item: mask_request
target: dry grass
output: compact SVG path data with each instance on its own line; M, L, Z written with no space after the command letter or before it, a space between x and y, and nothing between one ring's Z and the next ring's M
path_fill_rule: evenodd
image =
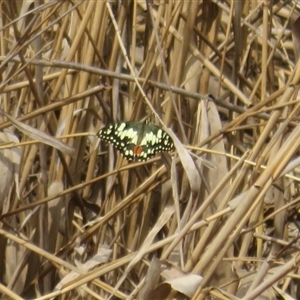
M1 83L0 166L2 177L0 188L0 289L1 299L279 299L300 299L299 274L298 210L300 197L298 148L300 137L298 88L300 77L300 69L296 64L300 51L299 11L292 2L242 1L175 1L147 4L142 1L11 1L1 1L0 60ZM148 116L172 135L176 148L173 153L158 155L145 163L125 161L113 147L101 142L94 134L103 126L121 120L139 120Z

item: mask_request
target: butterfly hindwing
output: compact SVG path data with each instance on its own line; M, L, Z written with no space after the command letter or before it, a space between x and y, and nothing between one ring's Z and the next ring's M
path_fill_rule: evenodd
M172 150L174 146L172 139L162 128L151 123L145 122L122 122L120 123L113 124L103 128L98 132L98 136L105 141L113 144L121 153L126 159L131 160L135 159L144 161L152 157L159 152L164 152Z

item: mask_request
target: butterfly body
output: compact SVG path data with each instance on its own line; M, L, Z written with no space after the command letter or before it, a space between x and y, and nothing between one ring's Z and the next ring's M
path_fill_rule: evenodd
M172 150L174 146L173 142L170 136L161 128L152 123L146 122L122 122L109 125L103 128L98 132L98 136L105 141L114 145L127 160L137 160L144 161L152 157L159 152L164 152Z

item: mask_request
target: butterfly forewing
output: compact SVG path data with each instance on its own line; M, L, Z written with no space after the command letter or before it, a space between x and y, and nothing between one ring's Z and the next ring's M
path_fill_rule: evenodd
M172 139L162 128L151 123L145 122L122 122L120 123L113 124L103 128L98 132L98 136L105 141L113 144L121 153L126 159L131 160L135 159L144 161L152 157L159 152L164 152L172 150L174 146Z

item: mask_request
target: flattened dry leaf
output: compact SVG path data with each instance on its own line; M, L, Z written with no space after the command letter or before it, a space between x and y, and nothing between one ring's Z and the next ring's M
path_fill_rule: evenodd
M208 169L206 174L206 178L209 183L210 187L215 187L228 173L227 157L220 155L210 155L208 158L212 165L217 166L217 170L213 169ZM223 127L221 122L219 113L215 104L213 101L209 100L207 103L207 111L208 121L210 129L210 134L213 134L217 132ZM226 151L225 146L223 140L221 140L214 145L212 149L221 153L225 153ZM225 194L228 190L228 186L225 186L222 193L215 197L214 203L218 206L223 198L223 193Z
M176 165L175 160L172 160L171 167L171 175L172 181L171 179L172 188L172 192L175 205L176 214L178 222L178 224L180 224L179 219L180 221L180 211L179 198L178 185L179 183L177 173Z
M0 110L0 112L8 118L16 128L28 136L40 142L48 145L66 154L71 156L75 153L75 149L74 149L66 144L51 136L37 129L27 125L17 120L2 110Z
M66 57L69 52L70 48L70 46L67 40L68 39L63 39L61 43L60 52L60 57L59 59L63 61ZM47 51L42 54L42 57L45 59L50 60L51 58L52 53L52 49L50 48L51 49ZM58 28L54 26L50 29L54 30ZM53 42L53 40L49 42ZM52 32L51 30L50 34Z
M169 133L173 140L174 144L176 148L187 177L192 191L196 193L200 190L199 189L200 177L196 167L193 160L186 149L182 144L174 133L170 130L166 131Z
M8 287L9 288L14 292L20 294L23 290L25 284L27 271L27 267L26 267L22 269L20 265L26 252L26 249L17 243L8 239L7 244L5 258L6 256L5 267L7 273Z
M62 218L62 210L64 207L64 205L62 197L59 197L54 199L48 203L48 234L52 237L49 241L49 250L54 253L57 240L59 227L60 225L60 221ZM48 195L51 196L57 195L59 193L63 191L64 187L62 182L60 181L55 181L50 184L50 185L48 189Z
M228 203L228 207L229 207L233 210L235 210L236 209L238 205L244 201L247 194L249 190L248 190L246 191L245 191L238 195Z
M273 285L272 288L280 295L282 299L287 300L294 300L294 298L289 295L284 291L275 285Z
M153 257L153 258L150 265L146 275L145 282L137 298L137 300L151 300L154 298L150 295L156 286L160 278L161 268L161 263L159 259L155 257Z
M286 175L286 174L290 172L296 168L300 165L300 157L298 157L290 161L284 169L279 176L279 178Z
M130 271L131 270L140 262L142 258L149 248L157 234L170 219L171 217L174 213L174 207L172 206L166 206L160 216L156 223L147 236L139 250L135 256L131 261L125 270L122 276L117 283L113 292L111 296L115 295L114 294L124 281L128 275Z
M103 218L104 217L98 217L94 218L86 223L86 224L83 225L83 228L86 228L94 225L95 224L99 223Z
M296 59L296 62L299 59L300 55L300 21L300 17L298 17L294 23L292 27L292 34L294 50L295 55Z
M2 209L3 203L10 190L13 185L14 179L15 178L16 187L18 198L19 196L18 186L19 178L19 168L21 157L21 150L18 146L14 148L0 150L0 170L1 174L0 191L0 210ZM18 143L19 141L17 137L12 133L6 129L2 132L0 132L0 143L7 143L11 142Z
M251 285L255 279L258 275L255 271L255 273L239 269L240 270L236 270L237 274L240 278L240 285L239 287L236 295L239 297L244 297L247 293ZM259 300L267 300L276 299L276 296L274 290L270 287L263 291L262 292L260 296L255 299ZM276 268L276 267L271 270L280 270L281 267ZM263 280L265 280L271 275L266 275ZM249 274L248 276L246 275Z
M195 56L190 54L185 65L183 75L183 84L186 91L195 92L199 92L199 85L202 73L203 73L203 65ZM190 107L190 111L195 111L197 103L198 100L197 100L193 98L188 98L189 103Z
M31 3L35 2L32 0L28 0L23 2L21 7L20 16L23 16L27 14L30 9L29 8L31 4ZM25 27L25 18L23 17L24 18L19 18L17 23L17 27L19 31L25 30L24 29ZM22 28L23 26L24 28Z

